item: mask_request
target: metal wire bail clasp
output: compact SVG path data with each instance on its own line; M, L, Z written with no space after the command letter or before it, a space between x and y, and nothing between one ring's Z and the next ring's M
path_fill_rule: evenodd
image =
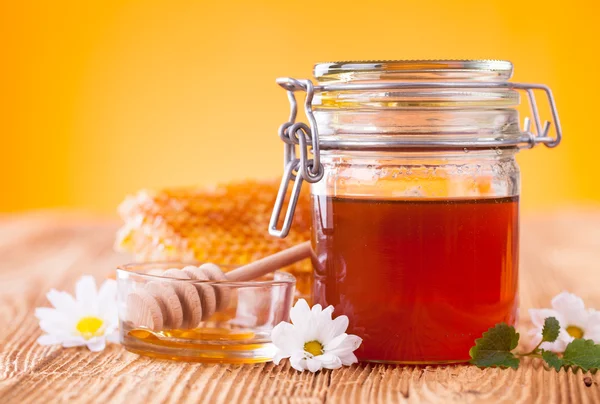
M291 78L281 78L276 80L280 86L287 90L288 97L290 104L290 115L288 121L281 125L279 129L279 136L284 143L284 174L280 185L269 225L269 233L274 236L282 238L287 236L291 227L294 213L300 193L303 180L312 183L318 182L323 176L324 170L320 160L318 128L312 110L312 101L314 94L314 84L309 80L298 80ZM295 91L307 91L304 106L305 113L310 125L302 122L296 122L297 112L297 103L295 95ZM290 182L294 182L290 198L281 229L277 228ZM297 158L296 145L299 145L300 158ZM309 147L313 157L309 160Z
M531 128L531 120L526 116L524 123L523 134L528 138L527 142L530 148L538 144L544 144L546 147L553 148L559 145L562 139L562 130L555 101L552 92L548 86L539 84L513 83L508 83L515 89L522 90L526 92L528 99L535 126L535 133ZM546 121L542 126L534 90L542 90L546 95L554 123L555 131L555 137L549 136L551 121Z

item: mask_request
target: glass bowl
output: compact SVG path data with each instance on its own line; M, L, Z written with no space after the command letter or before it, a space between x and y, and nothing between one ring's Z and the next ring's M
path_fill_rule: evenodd
M167 269L179 269L199 263L175 262L157 262L128 264L118 267L117 274L120 338L122 344L129 351L142 355L173 360L215 363L258 363L272 360L275 350L270 338L273 327L282 321L289 321L289 313L293 302L296 282L294 276L286 272L278 271L251 281L236 282L228 281L201 281L189 279L177 279L160 275ZM229 266L219 266L225 273L235 267ZM207 304L204 299L212 295L214 304Z

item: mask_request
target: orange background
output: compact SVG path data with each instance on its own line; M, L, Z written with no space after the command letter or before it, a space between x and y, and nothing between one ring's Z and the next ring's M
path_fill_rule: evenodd
M564 143L552 151L542 147L519 154L523 175L523 205L525 209L552 208L576 202L600 201L597 171L600 135L596 132L598 80L598 14L592 1L549 2L545 1L309 1L49 1L37 2L4 0L0 6L0 35L3 40L0 87L1 179L0 211L64 207L112 212L125 194L144 188L212 183L249 177L272 177L281 175L282 147L275 131L288 115L286 94L273 83L276 76L310 77L313 62L354 59L446 58L491 58L512 60L516 67L515 80L549 84L555 93L565 133Z

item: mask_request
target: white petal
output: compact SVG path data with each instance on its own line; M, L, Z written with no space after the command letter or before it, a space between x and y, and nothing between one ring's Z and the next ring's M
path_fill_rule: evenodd
M329 352L339 347L340 344L346 339L347 335L347 334L343 333L343 334L337 336L324 345L324 351Z
M327 325L322 327L323 330L320 336L320 341L325 345L331 344L334 339L345 333L349 323L348 317L344 315L339 316L333 320L329 320Z
M573 313L580 312L585 310L585 306L583 301L581 298L574 294L566 292L563 292L553 298L551 302L552 307L557 311L563 314L563 316L568 317L568 313ZM569 318L565 318L565 320L569 321Z
M335 332L334 323L332 319L332 314L334 310L333 306L329 306L316 314L311 312L314 323L313 328L314 326L317 333L313 335L314 339L320 341L323 345L328 343L335 336Z
M588 312L588 321L593 325L600 325L600 311L598 311L594 309L589 309Z
M329 305L329 306L322 310L321 315L330 320L332 319L332 315L334 311L334 307L331 305Z
M308 317L306 323L300 327L296 328L298 334L298 338L304 342L313 341L317 341L321 342L322 334L328 333L327 328L326 330L327 325L321 324L319 316L311 313Z
M279 364L281 361L282 360L290 357L291 355L280 350L277 350L272 360L275 365L279 365Z
M297 327L289 323L285 322L281 322L272 329L271 335L271 339L274 345L279 349L286 353L290 353L296 350L303 350L303 343L299 339L296 330Z
M62 340L58 335L52 334L44 334L37 339L37 343L41 345L54 345L59 344L63 341Z
M106 333L105 336L106 340L109 342L114 343L120 343L120 336L118 330L114 330L114 331Z
M600 329L600 313L593 309L586 310L583 320L583 322L580 326L584 332L584 338L588 339L589 333L593 333L596 329Z
M335 348L327 352L340 356L346 353L355 351L362 343L362 339L355 335L350 334L346 336L342 342Z
M333 320L334 326L334 337L336 337L346 332L347 329L349 324L349 320L347 316L345 315L341 315L339 316Z
M76 337L71 336L70 338L64 339L62 343L63 347L68 348L73 347L82 346L86 345L86 340L82 337Z
M308 341L316 340L317 341L324 345L331 339L334 332L333 327L333 322L331 318L333 310L332 305L322 310L320 305L315 305L311 311L308 322L303 330L303 340ZM318 310L314 310L316 306Z
M348 352L341 354L338 356L344 366L349 366L355 363L359 363L357 358L353 352Z
M544 324L545 319L549 317L555 317L559 322L561 327L565 327L564 320L563 316L558 311L551 309L529 309L530 318L534 326L539 329L540 335Z
M567 344L562 341L556 341L552 343L548 342L541 343L540 348L545 351L549 351L557 353L562 353L565 351Z
M565 315L564 327L572 326L576 326L580 328L585 329L586 327L588 316L587 312L584 309L583 311L579 310L573 310Z
M314 359L320 361L322 364L323 368L330 369L337 369L341 367L342 367L342 362L340 358L336 356L329 353L326 353L315 357Z
M39 325L42 331L43 331L50 334L55 334L68 333L69 326L67 324L63 324L55 322L43 320L44 321L40 321Z
M293 324L300 327L307 323L310 317L311 311L305 299L299 299L290 311L290 318Z
M297 351L292 353L290 357L290 365L295 369L301 372L306 369L306 364L304 351Z
M319 304L317 304L313 306L311 310L312 314L317 315L321 313L322 311L322 306Z
M47 298L54 307L58 310L68 315L76 316L78 312L77 302L75 300L71 295L65 292L61 292L54 289L52 289L46 294Z
M585 330L584 329L584 333L583 338L593 340L596 344L600 343L600 327L596 326L597 327L592 327Z
M600 327L595 327L584 331L584 337L582 338L593 340L595 344L600 344Z
M104 314L108 312L117 310L116 297L117 289L117 285L116 281L111 279L107 279L101 286L98 295L97 300L98 298L99 313Z
M593 309L588 309L585 318L584 324L582 324L582 329L584 332L583 338L592 340L596 343L600 343L600 312Z
M107 329L109 328L113 328L114 329L118 328L119 321L118 314L118 307L116 305L109 310L104 310L100 309L101 314L99 316L103 321Z
M44 320L49 321L61 321L69 319L69 314L64 312L57 309L44 307L40 307L35 309L35 315L40 321Z
M83 276L77 281L75 289L76 291L76 299L85 312L97 314L97 308L98 302L96 284L95 280L92 276L86 275L88 276Z
M112 333L118 333L119 330L118 323L116 324L110 324L106 323L102 326L103 330L103 334L106 336Z
M86 342L86 344L89 350L93 352L98 352L104 350L106 345L106 341L104 337L94 337Z
M322 345L326 345L331 340L334 333L333 325L333 321L320 321L323 319L313 319L313 322L311 326L310 332L305 334L305 340L310 341L314 340L319 341Z
M72 321L69 319L68 315L62 312L55 309L45 308L36 308L35 313L36 317L40 320L39 323L41 329L47 333L51 333L68 332Z
M306 361L307 369L313 373L318 371L322 368L322 364L320 361L313 358L308 358Z

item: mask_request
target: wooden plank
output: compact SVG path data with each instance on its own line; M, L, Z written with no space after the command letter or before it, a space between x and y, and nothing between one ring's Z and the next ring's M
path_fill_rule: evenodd
M99 353L92 353L83 348L68 349L38 346L35 342L40 333L33 311L35 307L47 305L45 294L51 287L70 291L80 274L93 273L100 280L127 258L112 252L112 243L117 223L70 215L38 214L0 217L0 326L3 332L0 336L0 403L81 402L113 403L194 402L210 403L255 402L280 403L361 403L423 402L464 403L477 402L600 403L600 381L597 375L548 370L527 360L519 370L478 369L470 366L394 366L363 364L335 371L325 371L314 374L296 372L287 365L278 367L271 364L237 366L171 362L140 357L114 345ZM560 214L527 218L523 224L521 275L521 328L528 327L526 308L547 306L551 297L564 289L576 292L591 306L600 307L597 286L600 282L600 211L589 210L584 212L574 210ZM591 377L592 386L586 387L584 377Z

